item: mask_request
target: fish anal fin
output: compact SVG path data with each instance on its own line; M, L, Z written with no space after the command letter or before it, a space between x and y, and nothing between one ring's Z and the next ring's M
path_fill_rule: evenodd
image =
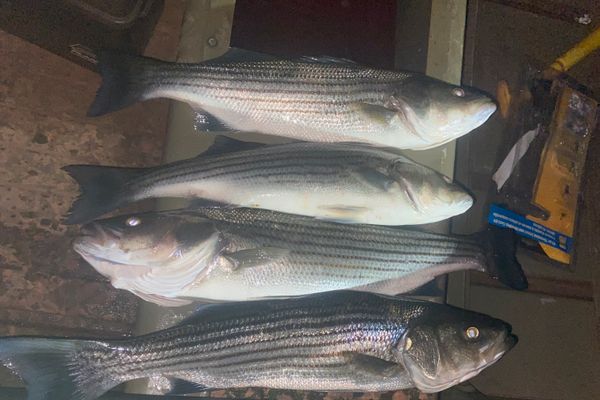
M209 303L205 304L201 304L193 311L183 319L175 325L192 325L201 322L205 319L205 314L211 310L216 306L218 306L218 303Z
M452 264L444 264L429 268L419 269L400 277L387 279L370 283L363 285L352 287L351 290L375 293L387 295L394 295L406 293L418 288L433 280L438 276L456 271L471 270L482 270L482 265L478 263L465 260L465 262L459 262Z
M170 378L170 390L164 394L169 395L180 395L196 393L203 392L207 391L211 389L201 384L189 381L184 379L174 378Z
M225 136L217 135L212 145L204 152L199 155L200 157L237 152L251 150L259 148L266 146L265 144L253 142L248 142L242 141Z

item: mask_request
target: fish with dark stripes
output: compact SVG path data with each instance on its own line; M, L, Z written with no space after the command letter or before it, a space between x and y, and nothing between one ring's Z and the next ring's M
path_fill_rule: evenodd
M261 387L272 388L323 391L388 391L415 387L426 393L437 392L469 379L496 362L518 342L509 324L489 316L441 304L365 293L341 291L290 299L208 305L176 326L143 336L116 340L27 337L0 337L0 360L25 380L29 400L93 400L120 383L139 378L170 378L175 393L213 388Z
M199 209L134 214L96 221L82 227L82 234L74 241L74 249L100 273L109 278L114 287L130 291L146 300L165 306L180 306L199 299L214 301L237 301L308 294L341 289L350 289L389 294L405 293L422 285L440 275L459 270L473 270L486 271L516 289L525 289L526 281L515 255L514 238L511 231L494 228L472 236L450 236L382 226L336 223L260 209L207 207Z
M391 225L420 224L438 221L463 213L473 204L472 197L448 178L395 152L366 145L352 144L295 143L267 146L230 139L220 136L209 150L195 158L151 168L126 168L84 165L74 165L63 168L80 184L81 195L74 203L66 220L67 224L87 222L129 203L144 199L163 197L198 198L246 207L260 208L314 217L341 222Z
M197 112L197 127L209 131L253 131L305 141L320 142L361 142L380 146L420 150L438 146L466 134L483 124L496 109L495 103L485 94L475 89L453 85L416 73L375 69L331 57L304 57L292 60L287 60L234 48L221 57L198 64L170 63L152 59L108 52L100 54L98 66L103 80L88 115L97 116L121 109L135 102L155 98L169 98L189 103Z

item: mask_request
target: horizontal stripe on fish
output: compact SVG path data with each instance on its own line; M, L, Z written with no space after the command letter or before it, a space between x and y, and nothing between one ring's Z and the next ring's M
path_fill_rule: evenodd
M505 238L497 238L494 232L486 232L472 236L449 236L390 227L354 224L341 224L266 210L217 206L193 209L121 216L96 222L84 228L84 235L75 242L75 249L98 271L109 278L115 287L131 291L142 297L146 295L159 304L170 305L154 295L185 302L196 298L217 301L247 300L268 297L285 297L341 289L356 289L390 294L410 291L442 274L460 270L496 271L500 268L521 272L520 267L514 255L514 242ZM501 251L494 250L495 242L506 249ZM135 220L134 227L128 228L129 219Z
M488 96L475 90L457 87L419 74L370 68L346 62L335 62L331 60L263 60L245 51L243 56L253 58L247 61L237 60L240 50L232 49L219 59L197 64L177 64L107 52L99 57L99 69L103 77L103 83L88 114L96 116L120 109L138 101L159 97L165 97L187 102L196 110L205 115L204 123L195 121L208 130L215 130L219 124L207 122L217 120L234 131L255 131L294 139L336 143L350 140L398 148L424 149L440 145L465 134L485 122L496 107Z
M439 304L353 292L334 292L299 298L213 305L201 309L189 319L173 327L143 336L117 340L18 337L0 338L0 360L23 378L26 383L30 400L58 400L70 398L94 400L108 390L125 381L145 377L165 377L182 379L211 388L230 388L247 386L307 390L383 391L415 387L426 392L440 391L478 373L496 361L517 343L508 324L488 316ZM465 327L476 327L482 339L477 340L465 338Z
M223 203L269 209L351 223L359 222L392 225L433 222L462 212L472 205L472 198L461 188L434 171L390 151L354 144L293 143L272 146L244 143L220 137L213 146L219 148L219 152L210 150L208 155L147 169L128 169L94 166L69 166L64 168L82 185L82 195L71 208L68 223L81 221L131 202L149 198L170 197L201 198Z

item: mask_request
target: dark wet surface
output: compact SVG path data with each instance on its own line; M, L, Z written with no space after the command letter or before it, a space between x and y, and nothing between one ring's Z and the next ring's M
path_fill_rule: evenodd
M136 166L155 165L161 161L168 108L167 101L155 101L137 105L106 117L92 119L85 116L100 81L96 74L0 30L0 164L0 277L0 335L28 334L92 336L119 336L130 333L136 318L138 299L126 292L116 290L71 250L71 242L78 229L75 225L68 228L60 222L77 193L77 186L60 168L66 164L91 163ZM181 2L178 9L165 13L147 50L156 57L174 58L181 17Z

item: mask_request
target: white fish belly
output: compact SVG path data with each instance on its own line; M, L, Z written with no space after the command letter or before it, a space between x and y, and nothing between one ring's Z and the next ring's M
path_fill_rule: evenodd
M408 225L428 223L438 221L437 215L420 213L407 203L401 195L383 191L359 192L336 190L326 187L292 187L269 185L249 181L225 182L204 181L200 182L189 182L166 185L152 189L147 195L151 197L169 197L202 198L250 208L258 208L346 223L359 223L381 225Z
M296 113L292 109L285 112L278 112L258 111L251 105L251 98L244 101L221 101L196 92L188 92L177 90L169 90L165 88L154 93L153 97L164 97L176 99L187 103L198 112L207 113L215 117L232 130L238 130L244 132L255 132L305 141L333 143L346 142L359 142L401 148L417 148L423 146L422 140L408 130L397 127L383 130L381 125L372 123L361 116L359 112L341 117L316 111L314 114ZM335 99L331 99L330 108L335 103ZM237 95L243 97L243 91ZM299 97L298 102L303 101Z
M242 301L273 297L297 296L336 290L350 289L392 295L408 292L432 280L437 276L458 270L481 269L479 265L472 263L453 263L425 266L407 266L398 264L398 271L381 273L367 267L350 270L341 265L337 268L329 268L316 264L312 266L297 266L292 263L283 262L254 267L236 271L228 271L216 270L191 285L181 292L177 297L188 298L210 299L216 301Z
M316 266L306 268L302 271L297 267L279 264L253 267L245 270L229 272L223 271L215 271L187 288L177 297L190 298L201 298L219 301L242 301L262 298L296 296L335 290L347 289L356 286L367 284L373 279L366 278L353 279L349 277L336 278L331 275L331 271L328 275L323 267Z

